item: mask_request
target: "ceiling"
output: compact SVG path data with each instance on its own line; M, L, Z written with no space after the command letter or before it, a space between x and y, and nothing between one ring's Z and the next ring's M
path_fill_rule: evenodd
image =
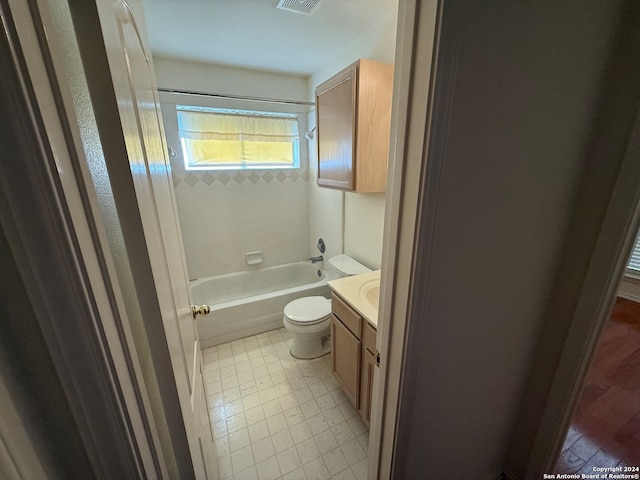
M320 70L350 45L396 14L398 0L323 0L312 16L308 16L275 9L276 0L143 0L152 52L160 56L302 75L310 75Z

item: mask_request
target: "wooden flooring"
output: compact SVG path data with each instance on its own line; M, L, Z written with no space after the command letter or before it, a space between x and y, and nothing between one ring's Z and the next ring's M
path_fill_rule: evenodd
M563 446L563 452L557 464L557 473L593 473L593 467L624 466L640 466L640 303L618 298L610 320L601 337L568 433Z

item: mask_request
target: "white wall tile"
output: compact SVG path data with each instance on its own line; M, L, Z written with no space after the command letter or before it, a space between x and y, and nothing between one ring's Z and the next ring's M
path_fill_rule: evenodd
M175 118L175 106L163 104L163 117L168 144L172 146L177 154L171 161L178 211L184 244L188 272L190 278L201 278L234 272L245 271L308 259L309 231L309 203L306 141L302 135L301 148L301 170L203 171L185 171L177 136L177 122ZM252 251L262 251L263 261L258 267L247 265L245 253ZM247 177L256 172L261 178L254 183ZM306 118L302 118L300 127L303 133L306 126ZM286 174L283 180L276 178L281 173Z

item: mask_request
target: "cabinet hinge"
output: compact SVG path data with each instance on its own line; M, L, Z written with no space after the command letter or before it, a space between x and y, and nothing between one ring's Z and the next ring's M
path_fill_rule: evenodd
M381 358L380 355L380 354L378 351L376 354L376 364L379 368L380 364Z

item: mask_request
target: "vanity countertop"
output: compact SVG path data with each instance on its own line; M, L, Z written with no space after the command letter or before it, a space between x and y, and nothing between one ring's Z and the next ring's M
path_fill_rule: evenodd
M381 270L374 271L329 281L327 285L368 321L371 325L377 329L378 315L378 304L380 277Z

